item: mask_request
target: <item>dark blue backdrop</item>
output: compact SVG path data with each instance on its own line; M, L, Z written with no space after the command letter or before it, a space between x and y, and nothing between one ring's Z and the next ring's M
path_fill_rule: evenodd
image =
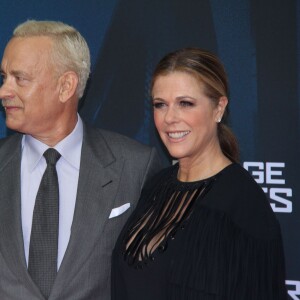
M281 223L285 246L287 269L287 282L290 299L300 299L300 248L299 235L300 223L299 184L296 178L300 170L299 121L300 85L299 81L300 53L300 2L295 0L284 1L278 0L267 1L249 0L163 0L142 1L138 0L89 0L41 1L2 0L0 11L0 52L1 55L14 27L27 19L45 19L60 20L76 27L85 37L91 49L93 70L86 93L79 111L84 120L97 126L120 132L148 144L157 145L166 165L169 160L159 142L153 127L151 108L148 95L149 80L154 66L165 53L181 47L198 46L212 51L218 54L224 63L228 73L231 89L230 99L231 115L231 125L240 142L243 164L253 175L261 185L270 199L270 203ZM10 134L5 127L3 111L0 111L0 137Z

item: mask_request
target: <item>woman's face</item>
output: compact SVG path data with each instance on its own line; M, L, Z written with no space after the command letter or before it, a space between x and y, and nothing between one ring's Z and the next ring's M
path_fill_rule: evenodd
M219 147L219 143L217 135L217 122L222 116L227 103L227 97L221 97L218 105L214 104L211 99L204 94L204 85L192 75L184 72L177 71L166 75L161 75L157 77L153 85L152 94L154 110L154 119L156 127L161 138L168 150L171 156L180 160L196 161L207 154L210 155L215 147Z

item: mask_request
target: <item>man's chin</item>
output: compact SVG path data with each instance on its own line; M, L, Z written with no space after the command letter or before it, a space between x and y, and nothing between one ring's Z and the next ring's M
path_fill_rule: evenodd
M6 119L6 127L11 130L19 132L22 132L22 127L24 126L22 126L19 124L18 124L15 122L8 119Z

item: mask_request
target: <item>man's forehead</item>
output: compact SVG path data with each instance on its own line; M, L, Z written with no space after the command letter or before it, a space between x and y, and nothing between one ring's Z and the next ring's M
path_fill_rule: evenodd
M46 36L31 36L27 37L13 37L8 43L6 47L5 52L8 51L15 50L21 53L26 52L26 50L36 51L39 52L43 52L48 49L52 47L53 41L50 37Z
M36 67L41 63L45 64L48 59L50 50L51 49L52 41L50 38L42 36L38 36L36 37L14 37L10 40L5 49L1 64L1 69L4 70L8 66L13 69L21 65L27 67L25 66Z

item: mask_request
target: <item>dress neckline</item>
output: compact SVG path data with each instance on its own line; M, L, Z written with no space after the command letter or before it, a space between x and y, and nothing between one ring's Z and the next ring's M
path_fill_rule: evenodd
M189 182L182 182L177 179L178 168L178 164L170 168L169 174L161 181L157 185L149 197L147 203L128 229L127 234L124 240L124 259L131 265L138 268L141 267L149 261L153 260L157 253L163 253L168 247L168 242L174 239L178 231L183 229L188 222L195 208L203 199L212 187L220 175L233 165L233 163L224 168L216 174L205 179Z
M201 184L204 182L208 182L217 178L218 177L228 169L229 169L237 163L233 162L228 165L215 174L206 178L198 180L192 181L182 181L177 178L177 176L179 168L179 163L177 163L174 165L174 169L171 176L172 176L173 182L183 186L198 186L196 185Z

